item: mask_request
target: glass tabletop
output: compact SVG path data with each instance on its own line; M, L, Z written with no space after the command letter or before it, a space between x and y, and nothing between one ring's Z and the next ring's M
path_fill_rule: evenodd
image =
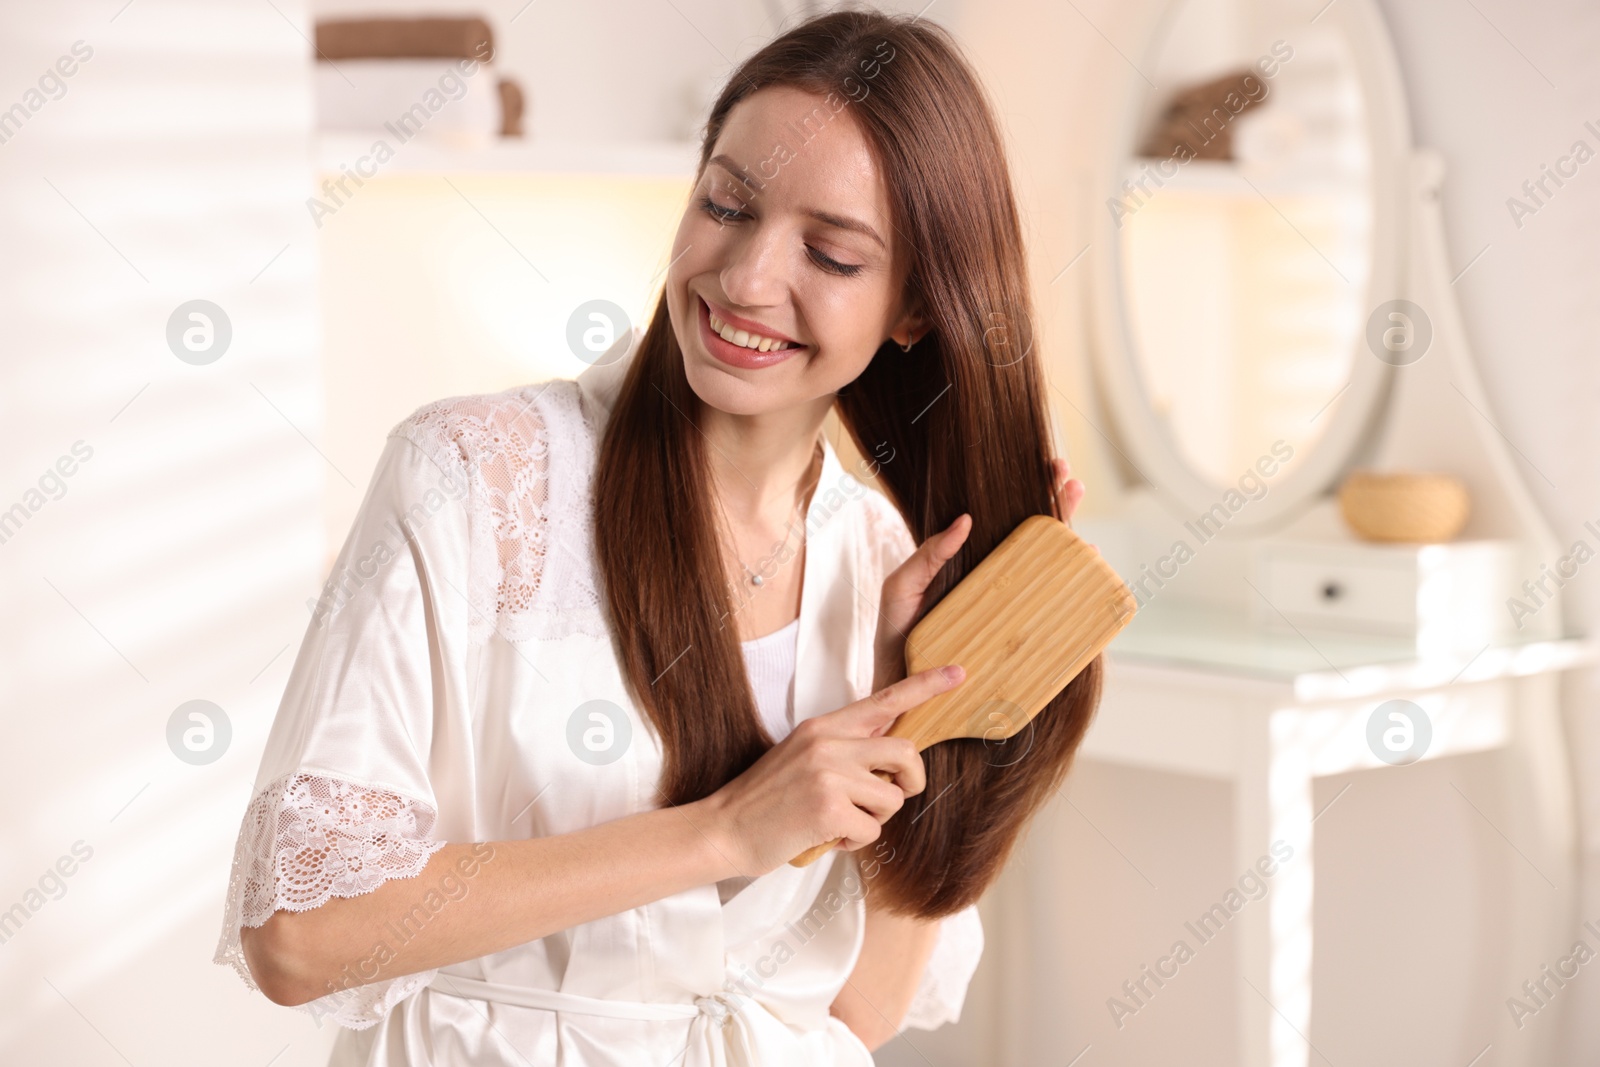
M1577 635L1542 635L1490 642L1481 649L1468 649L1424 655L1413 638L1314 629L1270 629L1254 624L1245 613L1204 605L1168 600L1147 605L1108 648L1111 658L1240 673L1269 680L1290 681L1308 674L1341 673L1367 666L1411 664L1426 660L1443 665L1458 663L1462 669L1490 648L1510 648L1572 638Z

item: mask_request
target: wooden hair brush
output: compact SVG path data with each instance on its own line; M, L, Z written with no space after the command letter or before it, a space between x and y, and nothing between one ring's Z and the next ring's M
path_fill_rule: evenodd
M1064 523L1050 515L1038 514L1025 519L912 628L905 646L907 676L941 664L959 663L966 669L964 683L901 714L886 735L913 739L919 752L938 742L954 738L1003 739L1016 735L1108 645L1135 615L1135 598L1117 573ZM815 846L790 861L804 867L838 844L838 840ZM889 771L873 772L888 781Z

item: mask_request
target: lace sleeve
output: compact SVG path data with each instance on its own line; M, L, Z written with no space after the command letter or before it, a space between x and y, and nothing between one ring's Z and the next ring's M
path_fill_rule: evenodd
M975 904L942 920L937 942L923 973L918 989L900 1029L912 1028L930 1030L959 1019L969 985L983 951L985 937Z
M275 911L304 912L334 899L369 893L393 878L414 878L446 841L428 840L435 820L433 808L395 793L313 774L292 774L274 782L253 798L238 838L221 937L214 961L231 965L252 989L257 989L239 942L242 926L261 926ZM315 1017L328 1016L352 1029L364 1029L379 1021L389 1008L429 981L432 973L414 974L358 986L364 960L351 960L343 987L300 1007Z
M352 897L370 892L391 879L420 875L430 856L447 843L428 839L436 816L429 806L389 791L372 789L338 779L299 773L278 780L257 795L248 808L235 850L223 934L214 962L230 964L252 989L257 988L244 960L240 940L241 927L261 927L276 910L299 912L318 907L334 897ZM361 1030L380 1021L390 1007L431 980L432 971L361 985L364 960L351 960L332 993L300 1007L315 1017L330 1016L342 1025Z
M368 894L391 879L416 877L446 840L471 840L469 769L460 763L472 733L467 606L460 592L469 586L469 520L463 464L441 447L430 453L413 440L391 433L320 599L307 603L312 615L277 709L237 840L215 963L230 965L254 989L241 949L242 929L260 927L277 911L304 912L332 900ZM400 945L380 945L363 957L341 961L324 994L302 1009L355 1029L373 1026L394 1005L431 979L427 973L373 981L387 954Z

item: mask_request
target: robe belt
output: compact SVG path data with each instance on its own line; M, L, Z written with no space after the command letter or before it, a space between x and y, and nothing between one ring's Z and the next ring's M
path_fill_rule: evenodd
M433 992L538 1009L637 1020L689 1020L689 1033L678 1067L810 1067L815 1062L802 1045L800 1036L750 995L725 988L695 999L692 1004L621 1001L523 986L504 985L438 972L428 988ZM866 1064L871 1062L870 1053L860 1046Z
M709 1016L711 1021L721 1023L744 1008L757 1006L753 999L744 994L725 989L710 995L698 997L692 1004L657 1002L639 1002L593 997L525 986L509 985L449 974L440 971L429 985L430 990L454 996L502 1003L523 1007L624 1019L659 1021L693 1019L702 1015Z

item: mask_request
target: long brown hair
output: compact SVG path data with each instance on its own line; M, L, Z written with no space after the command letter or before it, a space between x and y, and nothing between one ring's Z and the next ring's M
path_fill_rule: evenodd
M838 392L835 411L862 454L894 453L878 470L878 481L919 543L968 511L973 525L963 547L932 583L924 606L931 607L1026 517L1052 513L1052 455L1019 220L1001 138L975 75L945 30L916 18L846 10L798 24L753 55L734 73L709 114L699 159L702 174L732 108L755 91L776 85L845 97L888 179L892 221L908 258L907 297L929 328L909 354L886 342L860 376ZM688 383L664 293L622 384L601 444L594 493L597 545L607 600L627 677L657 730L665 753L661 797L671 805L703 798L746 769L769 747L743 664L715 528L707 458L693 423L702 405ZM976 900L998 875L1024 824L1061 784L1098 702L1102 666L1098 657L1015 737L1002 745L974 739L943 742L923 752L928 785L887 822L876 844L872 891L880 907L929 919L951 914Z

